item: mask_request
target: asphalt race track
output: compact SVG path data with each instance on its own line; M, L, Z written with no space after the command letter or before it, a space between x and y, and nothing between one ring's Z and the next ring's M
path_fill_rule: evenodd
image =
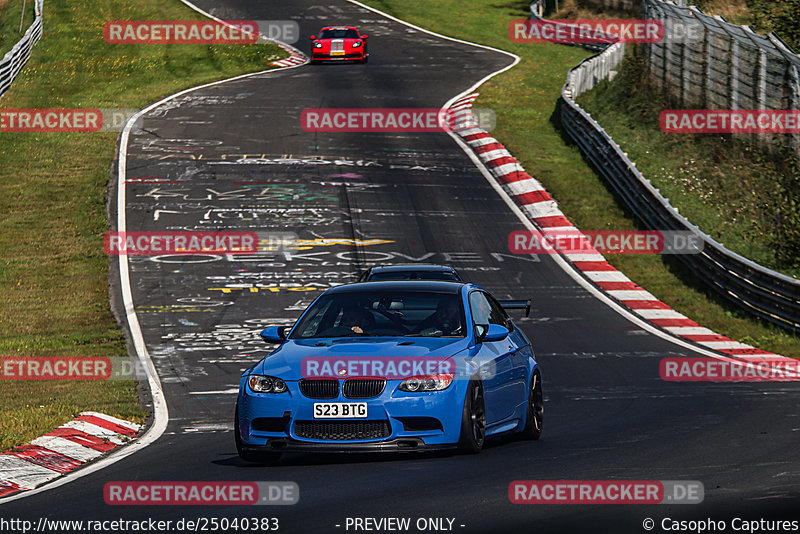
M310 65L251 76L187 93L148 113L131 135L128 150L125 218L128 230L187 230L291 232L309 243L300 249L261 253L255 256L129 257L135 311L163 387L169 411L168 429L154 444L106 468L63 485L1 505L3 516L33 519L172 519L206 517L278 517L281 532L344 533L347 517L453 517L455 532L644 532L643 519L654 518L659 533L662 518L760 519L800 518L800 454L798 450L800 389L796 383L709 384L663 382L659 377L660 358L700 355L641 328L588 292L549 257L516 256L508 252L507 234L525 227L458 145L446 133L305 133L300 126L300 113L307 108L435 108L513 61L510 56L425 34L342 0L268 2L237 0L197 3L222 19L297 20L303 37L297 46L307 52L307 36L327 24L347 23L370 35L370 63L363 65ZM272 350L256 336L262 325L291 323L322 288L351 280L368 264L418 261L449 264L500 298L533 298L531 317L512 316L532 340L544 374L545 424L541 441L495 440L477 457L450 454L288 455L274 468L245 464L235 454L233 412L240 372ZM102 496L107 481L178 481L294 481L301 490L297 505L257 507L107 506ZM514 505L507 496L510 482L524 480L699 480L705 487L704 503L689 505ZM120 288L115 281L112 302L122 318ZM136 177L163 177L168 183L136 183ZM110 220L116 221L116 203L110 202Z

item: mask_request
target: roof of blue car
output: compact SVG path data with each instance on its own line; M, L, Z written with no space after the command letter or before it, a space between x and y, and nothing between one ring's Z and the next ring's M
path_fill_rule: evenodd
M326 293L360 292L399 291L426 291L444 293L459 293L462 287L466 283L453 281L407 281L377 281L354 283L334 287L326 291Z
M410 271L408 270L427 271L454 272L454 268L447 266L432 264L396 264L394 265L386 265L376 266L372 268L372 272L383 271Z

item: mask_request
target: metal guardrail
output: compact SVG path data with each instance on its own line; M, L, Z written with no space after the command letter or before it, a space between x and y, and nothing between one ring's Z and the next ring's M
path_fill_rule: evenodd
M42 35L43 19L42 14L43 0L35 0L34 6L35 12L35 17L33 22L22 37L4 57L0 61L0 97L8 90L16 77L29 58L31 54L33 46L38 42Z
M732 24L717 16L706 15L695 7L683 7L669 1L655 0L643 0L643 18L660 20L667 24L696 29L696 36L676 42L645 43L643 47L650 78L654 84L679 101L683 107L703 109L800 109L800 57L774 33L764 36L753 32L749 27ZM762 147L787 143L800 155L800 134L740 134L734 134Z
M576 143L584 156L611 186L627 206L650 228L659 230L690 231L703 241L704 249L698 254L675 256L700 280L730 302L752 314L796 333L800 333L800 281L759 265L727 249L700 230L679 213L641 173L622 150L594 119L575 102L576 98L593 87L600 81L612 76L624 56L624 43L615 43L600 53L585 60L570 70L561 94L561 121L566 132Z

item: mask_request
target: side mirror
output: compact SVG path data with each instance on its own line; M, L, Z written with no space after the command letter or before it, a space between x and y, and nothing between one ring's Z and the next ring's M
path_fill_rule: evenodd
M366 34L361 36L361 39L366 40L370 37Z
M284 342L286 338L286 326L271 326L273 327L268 327L261 331L260 335L264 341L268 343L279 344Z
M490 324L488 325L475 325L475 332L476 340L481 343L484 342L494 342L504 340L509 334L509 330L501 325Z
M312 41L316 39L316 35L311 35L310 37L310 41L311 39Z
M482 342L488 330L488 325L482 324L474 324L474 332L476 340L478 343Z

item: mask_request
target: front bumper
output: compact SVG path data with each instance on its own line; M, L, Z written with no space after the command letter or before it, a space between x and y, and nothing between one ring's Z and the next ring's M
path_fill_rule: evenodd
M245 449L256 452L308 452L331 453L354 453L393 452L423 452L456 448L456 444L446 444L434 445L426 444L421 438L396 438L388 441L370 442L315 442L303 441L290 438L270 438L264 446L244 446Z
M243 446L257 450L297 452L317 451L322 452L387 452L419 451L454 447L459 440L464 399L467 381L455 380L446 390L426 393L409 393L396 390L401 381L388 381L381 395L368 399L352 399L343 397L341 386L338 398L324 400L308 398L301 393L298 382L287 382L288 391L280 394L263 394L250 391L243 377L238 400L240 437ZM367 404L367 418L314 419L314 404L319 402L349 403L362 402ZM352 439L360 431L352 429L336 430L336 438L324 437L317 440L307 428L340 423L344 427L357 427L361 424L385 427L386 431L376 433L374 438Z
M316 54L312 52L311 60L316 61L362 61L365 56L363 53L354 53L342 55Z

